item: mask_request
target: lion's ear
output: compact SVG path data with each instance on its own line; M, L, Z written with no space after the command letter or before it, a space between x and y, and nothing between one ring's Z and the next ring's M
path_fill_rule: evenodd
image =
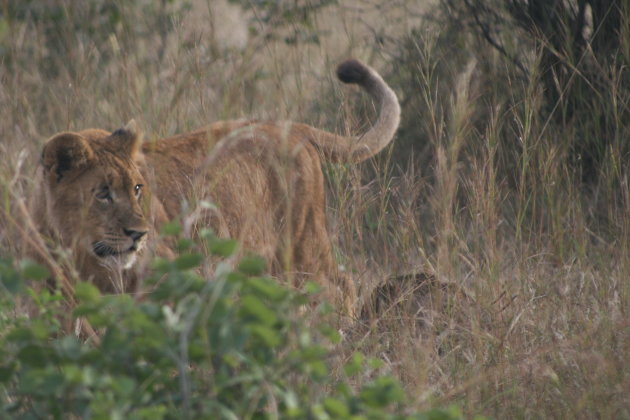
M83 137L74 133L61 133L49 139L45 145L42 154L42 163L45 170L59 182L67 173L80 169L86 166L93 157L94 153L87 140Z
M117 142L118 142L118 149L132 158L136 158L141 148L143 133L138 129L137 124L133 118L123 127L118 129L111 134L111 140Z

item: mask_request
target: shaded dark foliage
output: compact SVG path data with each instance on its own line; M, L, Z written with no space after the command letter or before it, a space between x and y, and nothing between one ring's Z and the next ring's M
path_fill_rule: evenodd
M568 158L586 181L591 182L597 178L602 164L612 149L624 156L630 154L630 131L625 121L629 121L630 75L626 68L630 62L627 29L630 25L630 8L626 2L619 0L579 0L574 2L531 0L511 0L506 2L491 0L467 0L463 2L442 0L442 8L449 25L466 29L496 50L513 66L513 77L525 80L537 79L544 91L545 104L541 109L541 119L553 122L559 130L573 129L575 136L568 148ZM539 57L532 63L531 55ZM613 109L614 104L622 104Z

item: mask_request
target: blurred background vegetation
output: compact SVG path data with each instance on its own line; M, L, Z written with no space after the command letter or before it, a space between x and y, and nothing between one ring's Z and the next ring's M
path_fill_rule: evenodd
M2 212L0 216L0 254L17 262L20 257L19 231L27 219L19 210L29 195L41 145L54 132L95 126L111 130L136 117L150 140L227 118L292 119L343 132L361 130L374 116L374 105L354 90L334 82L333 67L347 56L356 56L377 68L399 95L404 115L396 141L385 153L358 168L326 165L329 220L340 265L350 272L366 299L374 288L394 279L379 309L364 319L338 347L341 360L357 351L383 361L385 371L401 381L415 408L458 403L467 415L480 413L499 418L630 418L630 373L625 359L630 352L630 298L630 6L624 0L392 0L182 0L140 1L6 0L0 3L0 132ZM419 278L434 278L431 288L417 282Z

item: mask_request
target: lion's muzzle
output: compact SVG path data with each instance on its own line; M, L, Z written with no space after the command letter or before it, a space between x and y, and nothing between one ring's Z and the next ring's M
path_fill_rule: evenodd
M113 236L108 234L106 238L92 243L92 249L95 255L102 258L113 256L118 256L135 253L141 249L146 241L146 234L149 233L145 230L134 230L123 228L124 236L120 235Z

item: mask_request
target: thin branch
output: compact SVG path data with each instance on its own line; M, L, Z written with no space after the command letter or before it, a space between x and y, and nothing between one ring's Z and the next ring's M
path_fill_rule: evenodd
M483 36L488 43L493 47L501 54L507 58L521 71L525 78L529 78L529 72L516 56L509 54L502 45L495 40L490 32L488 25L483 22L482 21L479 16L478 10L469 0L465 0L465 3L472 15L474 19L476 26L480 29Z

